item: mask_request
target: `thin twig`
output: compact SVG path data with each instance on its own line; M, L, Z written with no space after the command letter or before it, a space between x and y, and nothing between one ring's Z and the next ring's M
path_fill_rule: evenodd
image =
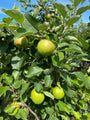
M65 26L63 32L61 33L64 33L68 27L69 26Z
M15 97L19 98L18 97L14 91L14 89L10 89L10 90L15 96Z
M29 110L31 114L33 114L36 119L36 120L40 120L36 113L31 110L28 106L28 105L24 103L23 106L24 107L25 107Z
M73 90L71 91L82 97L83 96L79 93ZM84 98L89 104L90 102L87 98Z

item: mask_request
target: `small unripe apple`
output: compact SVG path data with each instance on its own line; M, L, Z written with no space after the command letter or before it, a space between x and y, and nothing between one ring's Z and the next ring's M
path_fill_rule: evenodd
M47 19L51 18L51 14L49 12L46 17L47 18L49 18Z
M25 37L20 37L22 38L18 38L14 40L14 45L19 48L26 48L28 44L28 39Z
M41 104L44 100L45 97L43 93L39 92L37 92L34 88L31 92L31 95L30 96L32 100L35 104Z
M56 87L53 88L53 94L56 99L62 99L63 98L65 94L62 87L60 88L56 86Z

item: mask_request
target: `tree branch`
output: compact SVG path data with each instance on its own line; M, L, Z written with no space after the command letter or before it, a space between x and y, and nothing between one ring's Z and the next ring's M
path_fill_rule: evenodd
M35 113L29 108L27 104L26 105L24 102L23 107L26 107L29 111L32 115L33 114L36 119L36 120L40 120L36 113Z

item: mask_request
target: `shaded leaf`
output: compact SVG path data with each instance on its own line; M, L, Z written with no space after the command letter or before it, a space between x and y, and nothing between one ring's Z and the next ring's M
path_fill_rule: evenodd
M8 44L2 44L4 45L0 46L0 55L4 53L7 49L8 48Z
M24 62L24 58L23 53L22 55L21 53L13 57L11 61L11 66L12 64L13 69L20 70L20 69L22 66Z
M60 72L60 76L66 81L69 86L71 86L71 78L66 74L68 73Z
M38 83L35 82L34 85L34 87L38 93L42 88L42 84L40 82Z
M28 88L29 87L29 83L22 83L22 84L20 92L20 96L22 96Z
M71 99L73 97L73 93L71 89L68 87L65 89L64 89L66 96L70 97Z

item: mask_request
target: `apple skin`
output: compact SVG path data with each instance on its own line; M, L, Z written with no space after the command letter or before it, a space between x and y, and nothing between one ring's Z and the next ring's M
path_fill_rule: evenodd
M65 94L62 87L60 88L56 86L56 87L53 88L53 94L56 99L62 99L63 98Z
M25 37L20 37L22 38L18 38L14 40L14 45L19 48L26 48L28 44L28 39Z
M43 39L44 40L40 40L37 46L38 52L43 56L48 56L52 54L54 52L55 48L55 47L54 43L49 40Z
M41 104L44 100L45 97L43 93L41 93L37 92L34 88L31 92L31 97L32 101L36 104Z
M51 18L51 14L49 12L46 17L46 18L50 19Z

